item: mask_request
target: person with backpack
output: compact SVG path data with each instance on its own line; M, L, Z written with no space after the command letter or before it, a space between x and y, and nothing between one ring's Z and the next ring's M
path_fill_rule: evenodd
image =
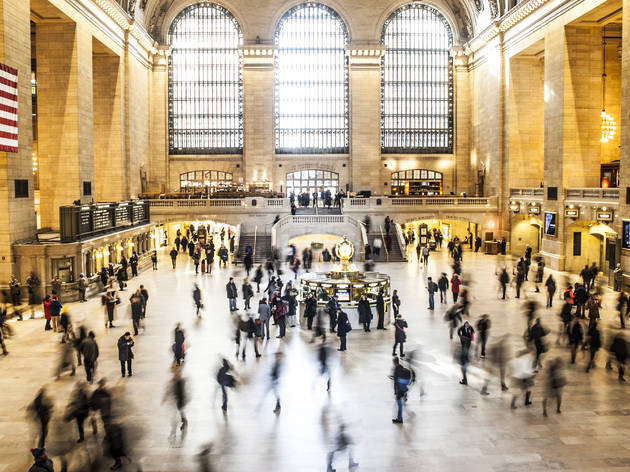
M403 407L411 381L412 376L410 370L402 366L398 357L394 357L393 360L394 369L391 377L394 382L394 391L397 407L397 417L391 420L393 424L403 424Z
M434 295L438 290L438 285L434 282L433 281L431 277L428 277L428 281L427 288L429 295L429 305L428 309L430 310L434 310Z
M402 317L399 313L396 317L394 324L395 334L395 342L393 346L392 356L396 356L396 348L399 344L400 353L400 357L405 357L403 350L403 346L406 341L406 334L405 330L408 326L407 322Z

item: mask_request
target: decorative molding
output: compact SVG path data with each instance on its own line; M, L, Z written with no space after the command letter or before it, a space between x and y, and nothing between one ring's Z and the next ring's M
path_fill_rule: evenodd
M346 54L348 57L350 67L355 70L363 68L367 69L380 68L382 58L387 48L383 45L368 45L362 46L349 44L351 45L346 46Z
M257 44L251 44L247 45L239 46L239 53L242 59L243 68L252 69L266 69L273 68L277 54L277 48L271 45Z

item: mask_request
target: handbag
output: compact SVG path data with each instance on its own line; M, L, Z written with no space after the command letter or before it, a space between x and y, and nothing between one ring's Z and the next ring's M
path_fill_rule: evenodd
M349 321L347 321L346 324L346 332L350 332L352 329L352 327Z

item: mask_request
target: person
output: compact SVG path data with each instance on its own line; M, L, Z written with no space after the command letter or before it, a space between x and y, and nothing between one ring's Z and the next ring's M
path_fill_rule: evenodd
M58 275L55 275L51 283L51 285L52 293L57 295L57 297L61 302L62 288L62 283Z
M262 265L258 265L256 269L253 281L256 283L257 287L257 293L260 293L260 283L262 282L263 276L263 270Z
M444 321L448 322L449 326L449 339L453 340L453 335L458 325L458 323L462 321L462 316L463 308L461 304L456 304L449 308L446 312L444 316Z
M152 269L154 270L158 270L157 264L158 262L157 254L157 250L154 250L151 255Z
M363 294L360 299L358 305L359 323L363 325L364 332L370 332L370 324L373 317L371 309L370 304L365 294Z
M384 290L381 288L378 293L376 299L376 307L378 318L377 329L381 330L385 330L384 324L385 312Z
M227 392L226 388L234 388L236 384L236 380L233 374L232 376L233 369L229 362L223 357L221 366L216 375L217 382L221 388L222 394L222 404L221 409L225 412L227 412L228 399Z
M529 341L534 343L536 351L535 362L532 368L536 371L541 365L540 358L543 353L547 350L543 339L549 332L542 324L540 318L537 318L535 324L530 328L529 333Z
M394 311L394 316L397 316L400 310L401 301L400 300L398 293L396 289L394 289L392 295L392 307Z
M585 318L586 305L589 300L589 295L586 289L583 285L576 283L574 291L574 299L576 307L576 316L583 318Z
M423 264L425 268L428 266L428 262L429 256L430 255L429 248L426 246L422 248L422 252Z
M313 320L317 313L317 300L316 300L313 292L309 292L306 297L304 303L305 303L304 316L307 321L307 329L312 331Z
M188 423L185 413L185 407L188 402L188 398L186 388L186 380L183 378L181 369L175 368L173 371L173 375L166 390L163 402L170 396L174 402L181 421L180 428L183 436L187 427ZM171 428L170 438L174 440L176 431L177 421L174 420L172 424L172 430Z
M227 249L224 244L225 243L221 243L221 246L217 253L219 257L219 268L221 265L222 262L225 269L227 267L228 253Z
M79 295L79 301L81 302L85 302L87 301L86 296L86 292L88 287L88 283L87 279L83 273L81 273L77 284Z
M177 366L180 366L184 359L185 355L185 335L184 331L181 327L181 323L177 322L174 332L174 342L172 348L174 355L174 360Z
M586 370L587 374L590 370L590 369L595 367L595 358L598 351L602 347L601 334L599 330L597 321L594 321L589 327L587 332L590 357Z
M179 251L174 248L170 251L170 255L172 262L172 268L175 269L176 269L176 264L178 252Z
M249 277L251 269L252 269L253 262L252 253L250 252L246 252L246 253L243 260L245 269L247 274L247 277Z
M286 316L288 312L288 303L280 297L279 292L275 292L273 297L270 301L271 306L271 310L274 317L274 320L278 326L278 333L277 338L281 338L285 337L286 333Z
M126 445L125 434L122 425L116 421L111 421L106 431L105 441L110 454L114 460L114 464L110 468L110 470L118 470L122 468L122 458L128 458L125 446Z
M129 264L131 268L131 273L132 277L137 276L138 276L138 269L137 271L139 261L137 253L134 251L132 255L129 260Z
M328 359L330 358L330 350L328 346L324 337L318 349L318 353L317 353L319 365L319 371L320 375L327 375L327 392L330 392L331 384L331 376L330 367L328 363Z
M624 337L620 334L616 334L611 343L609 350L612 357L614 357L617 362L618 372L618 378L619 382L625 382L625 365L628 355L628 344ZM609 359L606 365L606 370L612 370L612 361Z
M328 453L327 460L327 472L333 472L337 471L332 466L335 454L343 451L347 449L348 451L348 469L351 470L359 466L359 464L353 460L353 452L351 446L352 443L349 437L345 431L345 425L342 423L339 428L339 432L336 438L335 443L335 449Z
M516 284L515 288L516 290L516 294L515 298L520 298L520 294L521 288L525 280L526 275L525 264L521 257L521 260L517 269L516 278Z
M590 284L588 287L589 290L593 289L594 286L598 275L599 273L599 269L596 262L593 262L589 270L590 274Z
M340 339L340 346L338 351L346 351L346 345L347 335L350 331L352 329L346 313L339 308L337 310L337 334Z
M337 321L337 315L339 308L338 298L335 294L327 303L326 308L326 312L328 313L330 321L330 332L334 334ZM379 315L379 327L380 325L380 312ZM381 327L376 329L382 329ZM378 304L377 309L378 311Z
M579 319L580 318L576 316L570 323L568 332L569 336L569 341L571 348L571 364L575 364L576 355L578 349L583 342L583 329Z
M544 274L545 263L544 258L540 257L539 256L537 262L536 283L536 291L539 292L538 285L538 284L543 282Z
M482 240L480 236L476 236L474 244L475 244L475 250L474 248L475 253L479 252L480 249L482 245Z
M116 305L119 303L119 298L115 297L114 293L115 292L111 291L106 293L106 294L102 296L102 302L105 306L106 319L105 322L105 327L114 328L115 326L113 325L114 313Z
M119 338L117 343L118 351L118 355L120 363L121 369L121 374L124 379L125 375L125 365L126 363L128 377L132 377L132 360L134 356L132 349L135 343L131 336L130 332L125 332L124 335Z
M229 281L226 285L226 292L229 303L229 308L230 312L237 311L237 306L236 301L238 294L236 286L233 277L229 277Z
M374 254L377 258L378 257L380 256L380 252L382 245L382 241L380 237L376 237L374 240L372 245Z
M29 469L29 472L54 472L54 465L52 460L48 456L46 450L42 446L37 448L31 448L30 451L34 458L34 462Z
M554 279L552 275L550 274L545 283L545 284L547 291L547 302L546 306L548 307L552 307L553 299L556 289L556 284Z
M97 388L95 389L90 398L89 403L90 409L98 412L105 427L110 423L112 398L110 393L106 386L106 380L102 377L98 382ZM97 432L96 424L96 420L92 420L92 425L93 431Z
M396 356L396 347L399 346L400 353L400 357L405 357L404 350L404 344L406 341L406 334L405 330L408 326L407 322L402 317L402 315L398 314L395 319L394 325L395 333L395 342L393 346L392 356Z
M514 359L512 367L513 375L521 390L521 392L525 392L525 400L524 405L528 406L532 404L531 399L532 389L534 385L534 379L537 371L533 369L536 362L531 352L527 351L520 356ZM514 392L511 402L511 408L516 409L517 394Z
M196 315L199 319L200 317L200 310L203 309L203 305L201 297L201 291L197 283L194 284L193 295L193 302L195 306L196 310Z
M600 318L601 299L596 293L592 293L586 304L589 314L589 319L591 323L596 320Z
M403 407L412 378L412 374L410 370L402 366L398 357L393 357L393 372L391 377L394 382L394 391L397 407L397 417L391 420L395 424L403 424Z
M265 332L267 340L270 340L269 322L271 315L271 310L267 302L266 297L263 296L259 303L258 309L258 313L259 319L261 323L261 338L265 338Z
M556 413L561 414L562 393L562 389L567 382L563 374L563 365L560 358L556 358L550 362L547 375L545 393L542 404L543 408L543 416L547 418L547 402L548 398L556 398Z
M481 352L480 358L486 358L486 347L490 328L491 324L488 314L483 314L477 323L477 330L479 333Z
M109 282L109 275L106 267L102 267L102 268L99 274L102 287L103 287L103 291L107 291L107 287Z
M93 376L99 354L98 345L95 340L95 335L93 331L89 331L88 335L81 341L79 348L80 352L83 357L83 363L86 374L86 380L91 384L93 380Z
M247 278L245 278L244 282L242 285L242 292L244 300L244 309L247 310L251 309L250 305L250 301L251 299L254 295L253 289Z
M506 298L506 289L510 279L506 268L504 267L501 272L499 278L499 282L501 287L502 295L502 299L505 300Z
M460 359L462 375L462 379L460 380L460 384L467 385L467 369L469 362L471 344L474 339L474 330L467 320L464 320L464 322L457 332L459 337L461 346Z
M176 236L175 240L174 241L175 247L178 252L179 252L180 248L181 241L179 237L180 236Z
M45 388L41 388L33 401L28 408L34 415L40 426L40 432L38 444L38 448L44 448L48 432L48 425L52 415L53 407L52 402L48 396Z
M620 328L625 330L625 318L628 308L628 297L624 291L620 291L617 301L616 310L617 310L620 322Z
M434 310L434 294L439 290L438 286L434 281L433 283L432 277L428 277L427 290L429 294L429 305L428 309L430 310Z
M77 443L80 443L84 441L84 423L89 414L89 407L88 394L83 383L78 382L73 392L68 405L65 420L69 422L74 419L77 425L79 437Z
M461 281L457 273L455 273L452 277L450 281L453 298L454 303L457 303L458 298L460 290Z
M440 302L443 303L447 303L447 300L446 293L449 287L449 281L447 277L446 273L442 273L440 278L438 281L438 287L440 294Z
M198 274L199 272L200 258L200 252L198 251L194 251L192 257L195 268L195 274Z
M124 271L122 267L120 268L119 268L116 274L116 278L119 286L120 291L124 290L126 275L126 271Z
M147 315L147 308L149 296L149 293L145 286L141 284L139 288L143 306L142 309L142 318L145 318Z
M50 304L50 311L51 323L53 332L59 332L59 320L62 308L62 306L55 292L53 292L52 298Z
M8 355L9 353L6 348L5 341L5 337L10 334L11 329L9 327L6 323L6 316L7 314L6 309L0 309L0 346L2 350L3 355Z
M51 323L50 307L51 299L50 295L46 295L46 296L43 301L43 305L44 317L46 321L45 327L45 331L52 330Z
M137 336L141 321L143 312L143 303L141 294L139 289L134 292L130 298L131 315L133 324L134 336Z
M273 412L277 414L281 412L281 405L279 393L279 382L283 367L283 355L281 351L277 351L275 354L275 360L270 373L270 385L271 389L274 393L276 398L276 404Z

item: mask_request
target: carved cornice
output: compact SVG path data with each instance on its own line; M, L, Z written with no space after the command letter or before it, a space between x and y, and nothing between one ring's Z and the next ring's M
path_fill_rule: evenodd
M241 55L243 67L250 69L266 69L273 68L278 49L275 46L263 44L250 44L248 45L239 46L239 54Z

